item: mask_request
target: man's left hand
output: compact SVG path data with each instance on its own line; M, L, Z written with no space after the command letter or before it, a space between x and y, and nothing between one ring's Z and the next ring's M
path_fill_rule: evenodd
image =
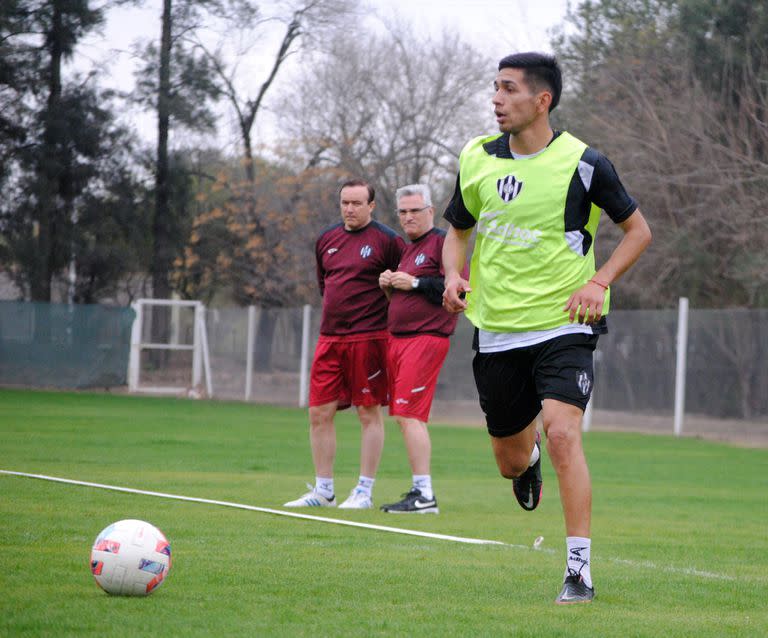
M569 313L569 321L572 323L576 318L581 323L595 323L601 319L605 299L606 289L592 281L590 281L572 294L563 310Z
M397 271L392 273L390 279L390 285L396 289L409 291L413 289L413 284L414 276L402 271Z

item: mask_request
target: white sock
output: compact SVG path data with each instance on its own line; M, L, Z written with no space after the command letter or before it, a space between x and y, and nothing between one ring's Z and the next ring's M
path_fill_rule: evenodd
M375 480L374 478L364 476L360 474L358 484L356 489L363 491L368 497L372 496L372 491Z
M413 487L419 490L425 499L432 499L434 495L432 487L431 475L417 475L413 474Z
M314 490L315 492L329 500L334 497L334 479L332 478L316 477L315 486Z
M566 538L567 544L567 564L564 577L571 573L575 573L581 576L587 587L592 587L592 582L590 570L590 559L591 539L580 537L569 537Z
M539 446L535 445L534 446L531 455L529 465L530 468L532 466L539 460L540 456L540 450Z

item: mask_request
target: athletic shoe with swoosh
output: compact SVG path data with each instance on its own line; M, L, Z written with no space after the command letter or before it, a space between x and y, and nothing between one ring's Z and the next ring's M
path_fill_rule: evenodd
M535 445L539 450L539 458L534 465L530 466L521 476L513 480L513 490L518 502L523 509L530 511L534 510L538 506L542 492L541 454L540 441L541 439L540 434L537 430L536 436Z
M595 591L593 587L588 587L581 576L570 570L568 576L566 576L562 589L555 602L559 604L591 603L595 596Z
M402 500L396 503L383 505L380 509L386 513L403 514L416 513L420 514L431 513L438 514L439 510L435 496L430 499L425 498L422 493L418 488L412 487L410 491L404 494Z

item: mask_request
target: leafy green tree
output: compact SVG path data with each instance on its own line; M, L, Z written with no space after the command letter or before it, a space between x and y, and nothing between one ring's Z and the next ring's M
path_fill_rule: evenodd
M81 38L102 23L106 4L94 9L87 0L4 2L0 14L2 56L0 60L0 98L3 108L0 120L0 152L3 158L4 196L0 206L0 221L5 241L0 249L4 261L25 295L35 301L50 301L53 283L76 255L79 209L90 193L110 191L110 181L104 173L104 167L125 158L126 136L114 123L109 94L95 88L92 78L65 80L62 74L63 62L72 57Z
M738 89L746 82L765 82L768 77L768 10L764 2L755 2L747 0L678 0L679 10L678 28L682 39L686 46L698 79L708 88L716 92L724 90L732 92L732 97L738 101Z
M14 156L25 142L29 110L23 99L26 87L31 85L32 76L27 47L18 41L20 36L29 29L29 23L20 6L20 0L9 0L0 7L0 188L2 188L9 175Z
M212 105L223 96L242 108L238 113L241 130L247 131L248 137L244 142L247 153L251 154L250 131L264 95L288 52L281 47L271 74L260 90L258 99L238 105L233 76L227 73L227 63L220 47L213 52L204 44L211 33L210 24L227 24L230 39L233 28L245 31L251 28L260 16L256 3L250 0L163 0L160 43L149 43L140 54L145 63L139 71L136 94L138 101L157 113L157 148L155 166L155 197L153 231L154 244L152 266L153 296L168 297L171 289L169 276L174 260L180 256L174 238L185 234L180 225L189 221L180 219L172 214L172 207L180 208L171 199L169 158L172 151L169 144L171 131L212 132L217 122ZM285 38L288 49L298 34L290 25ZM328 0L310 0L307 5L322 4Z
M77 107L78 92L67 93L62 82L62 65L65 58L70 57L79 38L103 20L101 12L90 9L87 1L64 2L64 0L49 2L12 3L6 10L4 26L14 29L2 38L11 40L14 55L13 66L24 64L34 70L36 109L29 119L35 130L26 136L26 143L18 152L18 167L24 172L25 192L30 214L25 220L18 219L19 210L6 212L6 228L9 235L18 237L19 241L12 241L11 249L23 266L31 299L39 301L50 301L52 276L68 261L71 223L74 199L82 189L88 173L88 160L93 158L92 139L82 139L74 131L72 119L84 113ZM16 71L9 71L9 81L13 87L19 79ZM30 94L19 87L16 92L24 98Z
M177 214L182 206L172 201L171 152L169 148L169 136L173 127L195 131L211 131L216 127L211 105L219 93L213 79L209 61L203 56L195 53L187 43L184 34L194 29L203 21L206 10L219 8L221 3L211 0L194 1L188 0L163 0L160 43L148 43L141 54L145 63L137 73L136 99L157 114L157 143L154 170L155 181L152 232L153 247L151 265L153 297L165 298L170 296L169 274L177 254L177 238L184 233L180 225L185 222Z
M74 239L74 252L77 257L73 301L77 303L97 303L106 298L115 298L119 295L130 299L142 295L141 286L134 290L130 285L133 280L143 281L151 256L151 191L122 165L115 165L109 174L101 176L107 188L89 191L83 198L78 209L77 232Z

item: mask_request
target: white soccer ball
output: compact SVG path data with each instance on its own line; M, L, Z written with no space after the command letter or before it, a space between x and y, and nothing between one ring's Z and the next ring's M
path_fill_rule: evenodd
M171 565L171 550L170 545L164 534L157 528L149 523L140 520L126 519L111 524L100 533L93 544L91 555L91 570L98 585L107 592L114 595L141 596L148 595L158 587L168 575Z

